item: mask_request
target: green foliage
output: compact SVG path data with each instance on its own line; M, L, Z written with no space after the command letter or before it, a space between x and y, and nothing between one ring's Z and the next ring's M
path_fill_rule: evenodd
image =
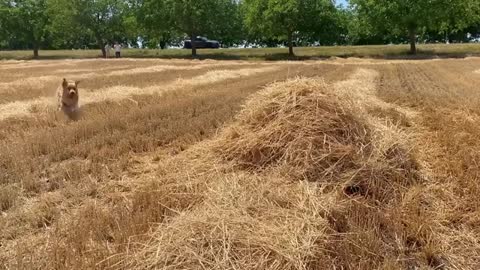
M480 0L350 0L351 8L336 8L332 0L0 0L0 49L34 49L34 55L38 55L38 49L103 48L106 42L112 43L116 41L136 47L139 40L148 48L165 48L169 45L179 45L186 36L191 38L199 35L218 40L224 46L236 46L253 43L266 46L289 45L289 52L293 55L293 46L404 43L410 41L412 53L416 49L415 44L417 40L437 42L441 40L468 41L471 36L480 37ZM191 54L197 54L194 47Z
M139 25L143 30L143 37L149 47L155 48L159 45L163 50L168 45L174 42L178 34L173 24L172 7L167 1L161 0L145 0L140 6L138 10L138 19Z
M267 38L287 41L289 45L289 54L293 55L293 45L294 33L304 38L319 36L322 32L326 33L326 27L329 22L335 22L336 10L332 2L328 0L245 0L243 9L245 13L245 23L250 35L257 38Z
M480 21L480 0L456 0L448 1L444 0L439 3L439 10L443 10L442 17L439 19L437 27L433 29L446 34L455 33L469 27L473 24Z
M3 0L0 3L0 25L2 29L0 35L5 37L10 41L15 41L24 44L24 47L29 48L34 50L34 56L38 58L38 50L47 35L47 27L49 19L46 10L46 0L19 0L15 1Z
M85 31L80 24L77 24L73 17L76 13L73 9L72 3L70 1L60 0L48 0L47 11L51 19L47 29L52 37L52 46L59 48L76 48L91 47L89 46L96 43L90 31Z
M97 47L101 48L105 56L104 44L108 42L111 43L115 41L126 41L127 39L125 23L124 18L125 12L128 8L127 2L112 0L51 0L49 10L52 17L52 26L51 30L59 36L70 36L71 39L80 36L84 36L89 37L95 41Z
M368 27L375 32L387 32L394 35L403 35L408 32L411 45L411 52L415 54L416 50L415 45L417 33L430 30L436 31L440 31L448 29L453 30L459 30L465 28L475 20L475 15L478 11L478 7L480 4L478 0L350 0L361 21L370 23Z
M184 34L193 38L199 35L209 35L219 37L227 43L234 43L237 38L236 34L241 30L240 19L238 15L238 3L233 0L145 0L140 12L142 24L145 28L149 36L158 38L162 41L167 42L176 36ZM192 51L192 55L196 55L196 50L193 46Z
M70 12L74 12L72 18L77 25L91 32L99 44L100 45L107 41L111 42L116 39L120 40L123 35L124 31L122 17L125 6L121 1L111 0L70 0L71 2L72 8Z
M7 29L9 29L9 24L11 20L10 21L9 15L10 11L5 2L7 2L4 0L0 0L0 48L8 46L6 45L7 41L9 40L8 35Z
M335 8L335 6L330 4L326 1L323 5L316 5L317 10L313 9L309 9L312 13L310 16L311 19L307 20L304 24L303 30L299 34L297 38L304 37L302 38L308 42L304 45L309 45L318 41L322 45L342 45L348 44L348 26L351 14L348 10Z
M139 14L143 1L144 0L126 0L122 8L123 17L122 19L123 29L123 33L127 42L133 47L137 47L137 42L139 38L144 34L145 30L142 26L140 22L140 18Z
M244 41L245 37L243 19L241 11L240 6L236 1L222 1L221 7L222 13L216 15L216 19L218 23L212 28L208 34L213 38L220 41L221 44L225 46L239 45Z

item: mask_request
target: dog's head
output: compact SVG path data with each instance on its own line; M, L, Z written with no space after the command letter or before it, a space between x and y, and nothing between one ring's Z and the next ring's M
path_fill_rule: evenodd
M62 83L63 91L64 95L70 98L74 98L78 96L78 87L79 81L68 81L64 78Z

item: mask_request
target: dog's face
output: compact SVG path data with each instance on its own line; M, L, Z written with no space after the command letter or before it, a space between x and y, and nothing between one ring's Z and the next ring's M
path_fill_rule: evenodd
M73 98L78 97L78 87L79 81L68 81L65 79L63 79L62 85L63 89L63 93L64 97Z

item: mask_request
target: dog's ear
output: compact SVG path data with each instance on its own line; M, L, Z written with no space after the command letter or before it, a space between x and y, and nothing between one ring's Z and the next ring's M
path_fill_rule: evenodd
M63 88L66 88L68 85L68 83L66 79L64 77L62 84Z
M81 81L75 81L75 86L78 86L80 82Z

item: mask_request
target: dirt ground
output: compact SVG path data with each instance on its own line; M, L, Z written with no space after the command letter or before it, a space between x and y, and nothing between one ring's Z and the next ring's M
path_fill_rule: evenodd
M370 60L353 58L298 62L274 62L170 60L96 60L2 61L0 67L0 268L11 269L412 269L480 269L480 263L480 99L480 58L429 60ZM64 78L80 81L81 120L71 121L55 110L55 90Z

